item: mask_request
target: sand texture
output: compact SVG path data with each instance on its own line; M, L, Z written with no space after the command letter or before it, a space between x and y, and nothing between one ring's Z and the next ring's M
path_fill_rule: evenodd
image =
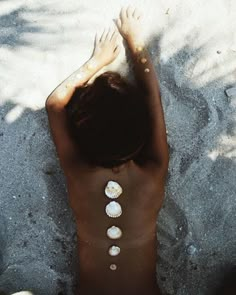
M159 258L157 278L164 295L199 295L212 294L232 267L236 265L236 118L236 96L227 97L225 90L236 86L236 0L152 0L128 1L86 0L74 1L36 0L32 1L16 0L1 0L0 5L0 199L0 294L9 294L21 290L29 290L38 295L73 295L76 260L76 243L75 224L67 199L65 181L50 134L44 103L50 92L63 80L86 61L91 55L96 31L101 32L118 14L121 6L131 3L142 9L145 16L144 33L159 76L170 149L170 161L165 202L158 219ZM107 68L133 77L123 49L116 63Z

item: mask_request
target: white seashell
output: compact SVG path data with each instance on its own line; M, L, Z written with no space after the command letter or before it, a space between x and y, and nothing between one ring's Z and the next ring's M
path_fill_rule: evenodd
M115 201L111 201L108 205L107 203L105 210L107 215L110 217L114 218L119 217L122 213L122 209L120 205L120 204Z
M109 251L109 255L114 256L115 256L119 255L120 251L120 247L116 246L115 247L114 245L110 247L108 253Z
M118 239L122 236L122 232L120 228L115 226L111 226L111 227L107 229L107 236L111 239Z
M106 196L112 199L117 198L122 194L122 188L117 182L113 181L109 181L106 186L105 191Z
M117 269L117 265L115 264L111 264L110 267L111 270L116 270Z

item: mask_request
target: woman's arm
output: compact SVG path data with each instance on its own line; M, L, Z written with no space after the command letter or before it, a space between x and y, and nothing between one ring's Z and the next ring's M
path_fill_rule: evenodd
M71 97L75 88L80 86L87 82L94 74L104 66L112 62L116 58L119 53L119 46L117 42L118 35L117 31L113 31L109 30L108 32L104 32L100 39L96 37L94 50L91 59L59 85L48 97L46 103L46 107L50 129L60 162L65 174L69 175L73 172L73 168L77 166L81 159L81 156L78 151L78 148L69 134L67 116L65 108Z
M48 107L52 106L55 108L63 108L69 101L76 87L82 86L87 82L102 68L110 63L116 58L119 53L120 48L117 44L117 39L119 35L117 31L109 29L109 31L104 31L101 37L99 39L96 34L95 45L93 53L91 58L81 67L73 73L55 88L52 92L48 97L46 101L46 106Z
M85 64L73 73L56 87L48 97L46 101L46 107L51 106L59 108L63 108L69 101L75 89L75 88L79 87L83 85L98 71L103 67L103 65L95 60L96 59L92 57L92 58L88 60Z
M133 59L135 76L139 86L142 88L143 92L146 97L149 109L151 120L151 141L148 146L146 157L157 165L165 170L168 168L169 157L167 140L165 123L159 86L154 67L140 33L143 30L140 22L141 16L139 12L130 7L127 9L121 9L120 17L117 23L118 28L123 37L126 41L131 53Z

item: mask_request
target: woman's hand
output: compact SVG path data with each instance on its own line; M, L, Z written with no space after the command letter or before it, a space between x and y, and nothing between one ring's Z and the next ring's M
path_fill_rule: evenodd
M100 65L105 66L109 64L115 60L118 55L120 51L119 38L119 32L115 29L111 29L111 28L108 30L104 30L104 31L100 38L99 38L97 34L95 38L95 43L94 50L92 55L92 59Z
M116 24L120 33L124 39L128 42L132 42L141 43L143 42L142 31L142 25L141 21L142 17L141 13L136 9L130 6L127 8L122 8L121 10L119 19L117 19Z

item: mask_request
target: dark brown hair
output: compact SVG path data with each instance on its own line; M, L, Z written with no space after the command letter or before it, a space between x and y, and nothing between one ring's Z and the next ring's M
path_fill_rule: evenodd
M134 158L144 145L147 139L148 129L148 112L144 97L137 87L129 83L117 73L113 72L105 72L96 78L92 84L77 88L74 92L71 99L66 107L70 132L78 146L80 152L89 164L97 166L112 167L120 164Z

